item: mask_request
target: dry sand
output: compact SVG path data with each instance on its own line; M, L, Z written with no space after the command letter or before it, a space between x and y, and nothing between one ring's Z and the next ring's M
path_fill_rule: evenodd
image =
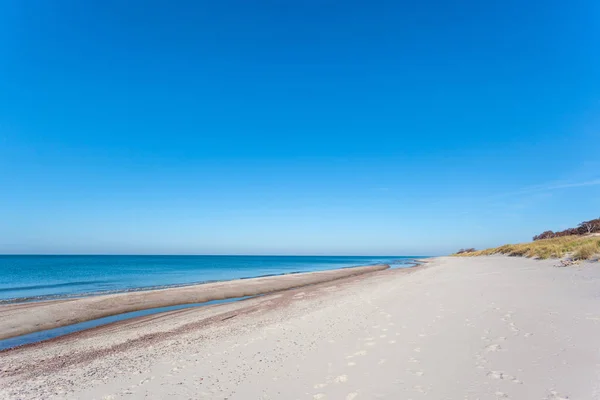
M228 304L176 311L122 322L42 343L0 353L0 398L137 399L151 398L216 399L525 399L600 399L600 267L590 263L568 268L553 267L557 262L500 257L439 258L427 266L404 270L387 270L328 282Z

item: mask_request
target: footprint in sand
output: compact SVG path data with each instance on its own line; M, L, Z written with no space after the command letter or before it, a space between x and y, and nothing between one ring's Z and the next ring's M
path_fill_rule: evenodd
M422 386L418 385L414 385L416 386L413 386L413 390L414 390L420 393L426 393L426 389Z
M327 386L327 384L323 383L318 383L320 384L315 384L314 387L316 389L322 388Z
M549 395L545 398L548 400L569 400L569 397L567 396L563 396L558 394L558 392L551 390Z
M347 395L345 399L348 400L354 400L358 395L358 393L354 392L352 392Z
M141 385L145 384L154 379L153 375L152 377L146 378L141 381L140 381L139 385Z
M347 365L350 366L354 366L357 364L354 362L348 362Z
M491 371L486 375L490 378L509 381L516 384L521 384L524 383L515 377L504 373L505 372L499 371Z
M486 352L494 352L501 351L502 349L500 345L498 344L494 344L487 346L485 349Z
M334 380L335 383L344 383L348 381L348 379L347 375L343 375L336 377Z
M419 347L418 347L413 350L416 352L421 352L421 348Z
M423 376L424 374L424 372L420 370L414 370L408 369L407 371L416 376Z
M505 378L504 373L500 371L491 371L487 373L487 376L490 378L502 380Z
M386 359L381 359L378 363L378 365L381 365L385 363L386 361Z
M319 393L314 395L313 394L313 399L317 400L326 398L326 395L321 393Z

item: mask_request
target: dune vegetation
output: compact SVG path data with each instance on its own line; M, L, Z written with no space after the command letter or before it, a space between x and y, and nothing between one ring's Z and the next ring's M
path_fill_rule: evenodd
M482 250L467 249L460 251L453 255L466 257L498 254L502 254L510 256L522 256L542 259L567 257L573 260L584 260L595 259L600 256L600 236L592 234L592 235L581 236L577 235L556 237L547 239L539 239L529 243L513 244L507 244L499 247Z

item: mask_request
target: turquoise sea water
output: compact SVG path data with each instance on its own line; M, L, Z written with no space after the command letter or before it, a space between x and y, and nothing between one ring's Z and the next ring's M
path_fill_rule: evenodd
M414 257L400 256L160 256L80 255L0 255L0 303L42 300L166 287L214 281L246 278L269 275L324 270L380 263L388 263L394 267L412 266Z

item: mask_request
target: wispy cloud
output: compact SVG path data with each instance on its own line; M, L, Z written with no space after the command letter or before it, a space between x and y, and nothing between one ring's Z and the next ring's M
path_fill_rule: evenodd
M569 188L578 187L591 186L595 186L600 185L600 179L596 179L594 180L579 182L574 182L560 183L547 185L544 189L545 190L551 190Z
M491 212L492 209L502 208L523 209L534 206L545 199L552 196L553 192L570 189L589 187L600 186L600 177L586 180L557 181L536 185L523 187L510 191L500 192L479 196L472 196L452 199L444 198L437 199L434 203L446 203L450 201L454 203L458 201L462 204L458 207L466 207L467 211L476 205L479 207L486 207Z
M546 192L563 189L582 187L596 186L600 185L600 179L592 179L594 180L580 181L566 181L549 183L538 185L526 187L519 190L508 192L503 193L492 196L493 197L509 197L513 196L529 194Z

